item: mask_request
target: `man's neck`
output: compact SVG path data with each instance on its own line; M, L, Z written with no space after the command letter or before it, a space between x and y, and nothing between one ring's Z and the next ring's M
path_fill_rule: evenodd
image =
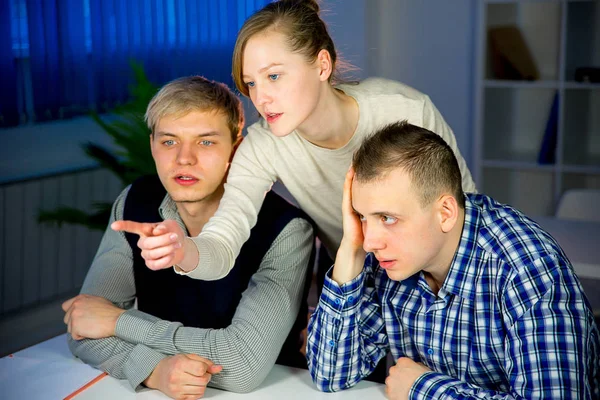
M441 250L433 267L424 272L425 277L432 291L437 295L447 276L451 267L461 239L464 226L465 212L461 210L456 224L448 234L447 240Z
M215 213L218 208L223 193L223 189L218 193L213 193L213 195L200 201L194 202L176 202L177 210L188 232L189 236L193 237L198 236L207 222Z

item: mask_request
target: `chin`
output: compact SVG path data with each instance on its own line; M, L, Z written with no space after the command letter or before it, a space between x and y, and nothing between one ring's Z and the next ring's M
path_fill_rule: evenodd
M406 276L406 274L400 271L388 270L386 270L386 273L389 279L396 281L401 281L406 279L410 276Z
M169 195L174 202L196 202L200 201L204 198L201 194L197 193L193 194L187 193L179 193L175 192L173 193L169 192Z
M271 132L274 136L282 138L288 136L294 130L288 130L276 129L270 128Z

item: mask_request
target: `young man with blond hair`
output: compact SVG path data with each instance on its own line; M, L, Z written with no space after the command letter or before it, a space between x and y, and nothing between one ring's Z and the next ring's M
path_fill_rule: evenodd
M343 238L333 267L327 275L319 304L310 321L307 353L310 373L320 390L333 391L349 388L368 374L389 350L397 361L385 381L388 399L600 399L600 350L599 335L592 311L572 266L556 241L533 221L511 207L482 194L464 194L461 187L461 175L453 152L439 136L425 129L404 122L386 126L365 141L354 156L353 167L346 176L343 203Z
M260 384L276 361L289 365L307 366L300 349L300 333L306 324L306 280L310 273L314 238L312 226L304 214L274 193L266 194L266 204L250 237L237 258L234 268L226 278L212 281L194 280L168 269L154 271L146 267L138 242L160 240L167 227L177 226L182 235L171 239L177 247L184 236L196 236L218 207L223 191L229 164L242 137L243 113L240 100L224 85L198 77L187 77L173 81L162 88L149 104L145 118L151 131L150 144L158 175L139 179L123 191L114 203L109 224L79 295L63 303L71 351L87 363L121 379L127 379L134 390L142 385L159 390L172 398L197 398L203 396L206 385L238 392L250 391ZM137 309L132 308L137 299Z

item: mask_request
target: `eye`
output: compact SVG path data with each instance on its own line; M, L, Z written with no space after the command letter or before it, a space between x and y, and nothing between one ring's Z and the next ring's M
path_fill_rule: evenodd
M200 143L204 146L211 146L215 143L209 140L202 140Z
M248 82L244 83L250 88L254 87L255 86L255 82L253 81Z
M162 144L168 147L170 147L174 145L175 143L175 141L173 140L166 140L162 142Z
M384 215L380 217L382 221L385 225L390 225L394 224L397 220L396 218L389 216Z
M280 76L280 74L269 74L268 76L271 81L276 81Z
M365 222L366 221L366 217L361 214L357 212L355 212L356 216L358 217L361 222Z

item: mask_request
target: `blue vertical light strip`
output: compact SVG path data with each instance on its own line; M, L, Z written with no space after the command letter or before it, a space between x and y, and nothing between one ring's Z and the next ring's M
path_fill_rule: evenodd
M63 58L59 65L62 77L64 95L61 99L60 105L64 112L64 116L68 117L82 113L84 109L87 109L88 99L88 77L87 72L88 64L86 48L85 19L84 1L80 0L61 0L59 8L59 20L63 21L61 30L59 27L59 40Z
M103 43L103 47L100 54L102 65L101 73L103 76L103 87L96 88L103 93L104 106L107 110L113 107L117 100L118 95L115 89L115 82L114 73L116 65L116 18L114 10L114 0L95 0L101 4L102 12L102 19L100 22L102 27Z
M36 0L27 0L28 22L30 45L30 61L32 77L32 93L34 105L34 121L42 121L57 118L60 99L60 92L62 85L59 67L59 56L60 52L58 38L57 10L55 2Z
M17 1L13 0L13 4L7 1L0 2L0 104L0 127L13 126L19 124L19 108L17 92L18 88L17 83L17 73L15 61L16 61L15 55L20 54L20 48L17 52L14 46L20 46L21 42L20 28L20 24L14 29L15 35L11 34L13 33L11 22L16 20L12 16L19 13L18 7ZM13 14L14 10L17 13Z
M230 42L230 38L228 30L228 15L227 15L230 3L230 0L222 0L217 2L218 6L217 10L218 16L218 23L217 27L219 30L219 44L227 46Z
M149 78L156 82L160 82L158 72L160 68L157 62L159 53L158 48L158 32L157 27L158 11L157 0L146 0L145 5L150 8L149 20L150 24L148 28L149 29L145 34L148 41L148 46L146 55L146 59L150 64L146 66Z
M177 0L178 4L177 22L176 26L177 32L177 47L180 54L187 48L188 38L187 3L185 0Z
M168 27L166 24L167 16L166 18L165 7L166 0L157 0L157 19L156 21L158 29L158 48L157 46L158 53L158 57L155 61L160 64L160 68L158 68L159 78L159 82L164 82L168 80L168 74L165 70L163 63L168 59L168 42L167 38L168 34Z
M116 94L117 101L120 103L126 102L129 97L129 92L128 88L133 76L130 65L130 60L132 47L129 41L129 33L128 27L137 16L130 15L128 12L127 1L116 0L114 4L115 20L115 37L116 41L115 52L116 57L113 60L114 66L113 71L113 83Z
M90 67L92 78L91 96L93 99L92 108L99 113L102 109L104 101L104 93L102 89L104 85L103 65L105 57L103 56L104 44L102 17L102 9L100 0L89 0L89 15L91 42Z
M140 61L143 63L145 72L151 81L154 75L154 68L156 68L154 61L153 63L154 50L152 46L152 6L149 0L137 0L140 11L140 15L142 19L140 26Z
M163 69L166 70L169 79L176 75L179 63L177 47L178 46L177 39L177 15L175 11L176 0L171 0L166 3L167 42L168 43L166 47L168 63L163 64Z
M129 52L129 57L134 59L138 62L141 62L140 55L141 55L140 48L141 47L140 40L140 28L141 22L143 18L139 9L139 4L137 0L127 1L127 15L129 16L128 21L127 27L129 47L128 54Z
M199 44L199 23L198 4L198 0L186 0L187 7L186 11L187 15L188 41L187 53L191 56L195 55Z
M85 45L85 52L84 56L86 65L85 71L87 92L86 90L87 97L85 104L88 109L95 109L94 73L93 72L92 43L91 15L90 8L90 0L83 0L84 25Z
M200 46L199 50L201 51L205 49L209 41L209 17L208 0L198 0L200 5L199 9L200 25Z
M175 1L171 0L166 2L165 6L166 16L167 38L167 45L166 47L170 49L174 48L177 44L176 35L177 35L176 30L176 24Z
M84 26L85 44L86 54L90 54L92 50L92 36L91 27L90 4L90 0L83 0L84 20Z
M218 12L218 6L221 2L214 2L208 1L208 17L209 35L208 39L210 48L213 48L219 45L221 42L219 35L218 23L219 19Z

